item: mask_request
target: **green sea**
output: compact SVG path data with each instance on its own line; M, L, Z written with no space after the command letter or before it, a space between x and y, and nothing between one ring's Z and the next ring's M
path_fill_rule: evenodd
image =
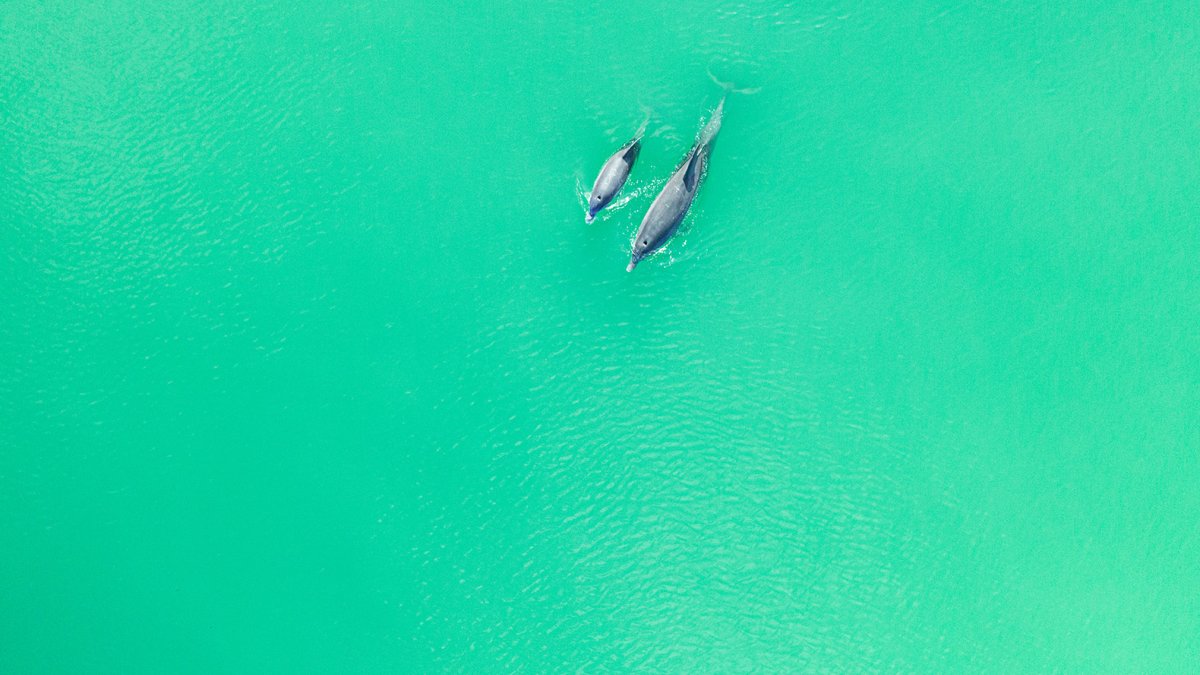
M1200 14L1196 2L990 2L508 2L8 0L0 3L0 673L701 673L1189 673L1200 663ZM720 137L693 210L667 248L627 274L630 237L724 92L707 73L754 93L730 93ZM599 167L650 115L642 153L618 202L585 225L585 199Z

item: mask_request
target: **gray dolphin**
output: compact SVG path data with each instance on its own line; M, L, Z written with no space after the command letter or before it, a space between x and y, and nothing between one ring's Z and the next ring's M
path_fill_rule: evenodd
M680 223L690 208L700 184L703 180L715 141L720 129L724 102L723 97L693 146L649 208L633 240L631 258L626 272L632 272L641 259L663 246L677 230Z
M585 222L591 223L599 211L606 207L623 187L640 152L641 139L649 119L638 130L634 137L609 158L602 167L592 189Z

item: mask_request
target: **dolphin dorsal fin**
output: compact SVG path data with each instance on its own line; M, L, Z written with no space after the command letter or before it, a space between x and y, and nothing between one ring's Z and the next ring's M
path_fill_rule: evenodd
M698 147L693 150L683 177L683 181L686 188L689 192L694 190L697 181L700 168L700 150Z
M636 161L640 152L640 138L635 138L628 143L620 155L623 161L631 168Z

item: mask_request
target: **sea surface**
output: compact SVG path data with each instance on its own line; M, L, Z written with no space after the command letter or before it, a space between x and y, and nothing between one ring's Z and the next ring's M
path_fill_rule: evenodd
M998 672L1188 673L1200 663L1200 11L1196 2L733 2L128 1L0 1L0 671L7 673ZM707 71L752 93L730 93L719 142L693 210L667 249L626 274L630 239L647 207L723 94ZM585 226L585 198L598 169L650 114L643 150L619 204Z

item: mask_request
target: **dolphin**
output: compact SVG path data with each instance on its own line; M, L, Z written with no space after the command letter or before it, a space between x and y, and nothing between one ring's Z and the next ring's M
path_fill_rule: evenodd
M631 273L642 259L663 246L675 232L692 204L697 190L704 177L714 144L720 129L725 98L723 97L699 135L696 141L647 211L633 240L631 258L626 271Z
M647 119L638 130L633 138L624 145L605 162L592 188L585 222L591 223L599 211L606 207L623 187L640 152L641 140L649 119Z

